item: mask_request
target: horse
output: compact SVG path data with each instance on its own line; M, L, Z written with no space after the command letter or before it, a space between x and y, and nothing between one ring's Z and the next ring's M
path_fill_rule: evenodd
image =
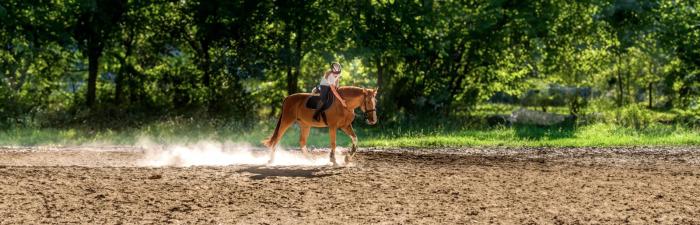
M345 162L350 162L357 149L357 137L353 130L352 123L355 117L355 110L359 107L365 115L366 124L373 125L377 123L376 108L376 98L377 90L373 89L368 89L350 86L338 87L338 93L346 102L347 108L343 107L337 98L325 112L326 116L325 120L316 121L312 118L316 109L311 109L305 106L306 102L313 95L308 93L298 93L290 95L284 99L280 117L278 119L277 124L273 133L270 137L262 142L267 147L270 149L270 164L274 162L275 147L278 143L288 128L295 122L299 125L301 132L299 143L303 154L307 155L306 143L311 127L328 127L330 139L330 160L334 166L338 165L335 158L336 140L336 131L339 128L352 139L352 146L350 154L346 155Z

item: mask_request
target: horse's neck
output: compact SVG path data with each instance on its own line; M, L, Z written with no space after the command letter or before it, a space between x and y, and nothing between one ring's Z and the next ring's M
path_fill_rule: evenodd
M346 102L348 109L353 110L361 106L363 99L364 95L360 94L358 96L357 91L348 90L342 91L344 92L339 93Z
M349 87L346 87L342 88L338 91L340 95L341 96L342 96L348 106L348 110L353 111L359 107L362 106L362 101L364 98L364 96L361 88Z

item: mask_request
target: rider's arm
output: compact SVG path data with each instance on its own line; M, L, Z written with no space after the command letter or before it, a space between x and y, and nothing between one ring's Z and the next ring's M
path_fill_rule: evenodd
M333 94L335 95L336 99L338 99L343 106L343 107L347 108L347 106L345 102L339 94L336 89L336 85L332 84L331 83L330 87Z

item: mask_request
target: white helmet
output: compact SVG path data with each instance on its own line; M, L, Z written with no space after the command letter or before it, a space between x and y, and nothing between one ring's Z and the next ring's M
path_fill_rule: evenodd
M339 74L341 72L342 66L337 62L333 62L331 65L331 69L332 73L337 74Z

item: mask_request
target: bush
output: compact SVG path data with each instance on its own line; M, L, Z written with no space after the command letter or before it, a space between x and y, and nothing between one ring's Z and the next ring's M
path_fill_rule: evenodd
M688 126L696 127L700 126L700 109L692 109L686 110L678 109L674 109L673 111L676 115L674 122L684 124Z
M642 130L648 128L654 121L653 117L652 112L646 109L640 107L636 104L632 104L615 110L615 123L621 126L633 128L637 130Z
M18 125L26 124L30 122L31 118L30 110L31 108L27 102L20 99L10 91L0 86L0 127L8 127Z

